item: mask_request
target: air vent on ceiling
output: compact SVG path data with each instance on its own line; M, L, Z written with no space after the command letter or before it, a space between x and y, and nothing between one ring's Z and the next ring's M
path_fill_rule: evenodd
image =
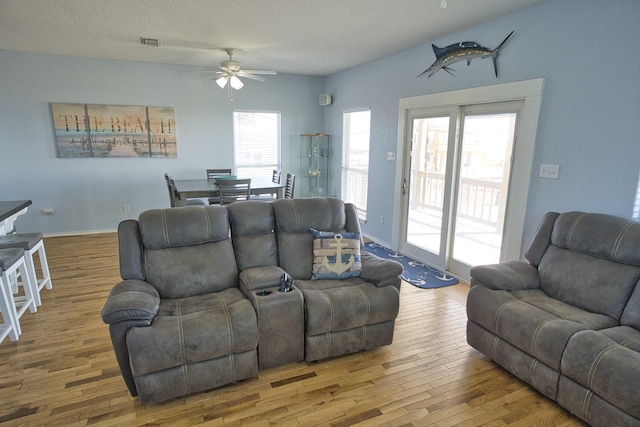
M140 37L140 40L141 44L146 45L144 46L158 47L160 46L160 40L151 38Z

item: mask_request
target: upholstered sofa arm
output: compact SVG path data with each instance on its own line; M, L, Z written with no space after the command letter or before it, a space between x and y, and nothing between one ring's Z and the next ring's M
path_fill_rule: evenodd
M372 283L378 287L388 286L390 285L399 288L401 281L401 276L403 272L403 268L401 264L393 260L382 258L367 252L361 252L362 269L360 277Z
M540 283L537 269L533 266L523 261L512 260L497 264L477 266L471 268L471 287L481 285L494 290L516 290L535 289L539 288Z
M135 320L142 321L146 321L149 325L159 309L160 299L158 292L152 285L144 281L138 280L125 280L114 286L109 295L102 311L102 318L104 322L111 325L119 322Z

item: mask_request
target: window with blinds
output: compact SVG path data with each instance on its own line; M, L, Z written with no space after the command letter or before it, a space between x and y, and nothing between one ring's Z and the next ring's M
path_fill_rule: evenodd
M234 153L234 170L239 177L262 177L271 180L273 169L281 170L280 118L281 114L277 112L265 111L237 111L233 111Z
M370 110L343 112L343 138L342 173L342 187L341 196L342 200L349 203L353 203L356 207L360 220L366 221L368 185L369 152L370 140Z

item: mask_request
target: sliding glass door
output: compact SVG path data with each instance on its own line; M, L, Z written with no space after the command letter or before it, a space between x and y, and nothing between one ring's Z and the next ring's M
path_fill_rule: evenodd
M471 266L496 263L502 260L507 201L509 197L511 168L518 116L522 103L513 102L462 108L462 130L459 145L460 158L456 176L456 201L451 238L451 249L447 269L456 275L467 276Z
M403 230L405 252L436 266L446 265L447 239L447 232L450 217L451 199L447 196L451 191L452 175L446 175L453 167L451 151L456 148L452 144L456 130L456 109L413 110L409 121L410 149L405 155L404 162L409 173L403 180L403 191L409 196L404 215L405 220Z
M509 196L512 156L521 101L480 105L417 109L410 111L405 134L410 136L403 161L405 169L402 188L408 198L402 211L402 252L459 276L465 278L473 265L495 263L501 260L507 201Z

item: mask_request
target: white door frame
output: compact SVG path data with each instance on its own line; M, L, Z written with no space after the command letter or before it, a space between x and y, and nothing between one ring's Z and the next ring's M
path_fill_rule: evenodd
M406 135L405 131L411 128L409 111L417 109L447 107L474 104L492 103L516 100L523 100L524 104L516 138L512 169L510 197L507 203L503 244L503 260L522 258L521 252L523 232L537 129L544 79L536 79L420 96L400 99L399 108L397 150L399 160L396 164L396 170L394 198L394 215L392 241L392 248L402 253L402 228L404 219L402 215L408 203L408 192L403 194L403 180L408 178L409 171L404 170L404 157L410 146L411 135Z

